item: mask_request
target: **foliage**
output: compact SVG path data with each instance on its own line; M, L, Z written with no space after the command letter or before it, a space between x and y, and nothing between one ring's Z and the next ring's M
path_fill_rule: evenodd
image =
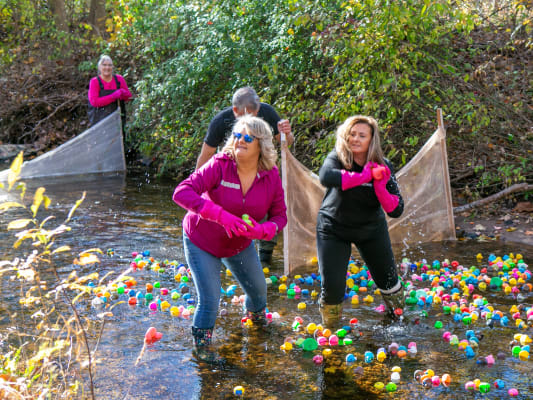
M67 1L70 33L56 31L49 16L47 2L21 0L25 8L9 0L0 0L1 37L8 38L0 46L4 66L22 63L50 81L38 66L36 54L44 49L43 43L59 43L45 55L58 62L61 57L73 58L78 71L80 98L85 99L87 80L94 71L97 55L103 52L109 53L136 93L135 101L130 104L127 143L154 161L160 175L184 175L191 171L210 119L228 104L235 89L248 84L255 87L263 101L273 104L281 116L290 118L297 139L292 151L305 165L316 170L333 145L335 127L349 115L360 113L376 116L381 124L386 154L398 168L410 159L435 129L435 109L442 106L447 124L452 186L459 192L468 184L474 196L487 195L507 186L512 181L533 181L533 165L522 166L520 160L531 157L533 108L531 87L532 71L524 67L531 58L532 9L530 0L501 0L497 2L482 2L470 0L408 0L399 2L388 0L274 0L267 3L254 0L211 0L175 1L107 0L106 33L95 37L86 23L87 3L80 0ZM15 126L4 130L12 138L34 139L47 111L41 108L39 118L24 108L10 114L0 114L0 126L28 115L38 123L25 122L18 126L31 131L20 133ZM74 115L79 121L85 114L79 102ZM15 97L24 104L26 92ZM17 88L8 88L5 97ZM506 169L497 171L503 162Z
M95 37L92 33L92 28L85 20L87 2L83 0L66 1L65 5L67 9L69 31L62 31L56 28L49 7L49 2L42 0L0 0L0 46L0 67L9 65L18 60L30 65L38 66L42 56L45 55L44 59L61 60L71 57L82 58L89 44L104 45L103 38ZM54 46L49 45L54 42Z
M12 260L0 260L0 284L4 293L18 293L10 282L18 282L19 308L6 310L10 320L9 327L4 324L0 331L0 398L94 398L93 377L96 347L91 349L90 337L95 337L98 343L99 334L93 335L98 327L102 333L106 317L112 315L110 307L93 320L83 317L83 305L94 293L102 295L118 281L128 277L120 276L113 280L107 275L100 279L97 287L88 283L99 280L98 272L79 276L76 268L100 263L98 255L103 252L99 249L90 249L83 251L70 263L67 257L73 250L67 245L60 245L59 240L62 234L70 230L69 223L78 207L82 204L85 194L73 205L65 220L54 228L49 227L55 216L48 216L41 220L42 208L47 209L51 202L42 186L36 190L30 203L25 202L26 185L18 180L23 157L21 152L11 165L7 189L0 182L0 188L6 189L12 200L0 203L0 212L17 211L15 218L8 223L7 230L16 232L13 248L18 255ZM86 393L84 382L88 382L90 389ZM59 271L72 270L67 276ZM19 195L15 197L14 190L19 190ZM70 264L75 268L64 268ZM22 255L29 250L29 256Z
M386 154L399 168L412 157L435 128L435 108L444 107L451 134L460 134L451 144L478 136L498 123L494 117L498 106L480 96L473 66L464 62L465 51L472 57L486 50L471 46L472 35L484 25L484 16L474 13L468 0L454 5L448 2L416 0L397 2L383 0L345 1L297 1L277 0L266 5L256 1L202 1L169 3L155 0L149 3L132 1L124 9L124 16L131 24L123 26L111 47L120 53L127 50L142 73L136 84L138 94L131 129L140 151L156 159L160 174L172 172L185 174L191 170L210 119L222 108L229 105L232 93L238 87L250 85L256 88L264 101L272 103L281 115L289 117L297 136L294 152L309 167L316 169L333 146L335 126L351 114L368 114L376 116L382 124ZM532 29L523 5L507 3L514 13L516 37ZM529 112L523 100L509 109L509 117ZM494 173L497 184L505 187L509 181ZM531 167L525 167L518 179L531 175ZM516 162L510 160L512 170L516 170Z
M94 69L89 76L86 71L79 71L77 65L95 57L105 44L104 38L94 35L93 29L87 22L86 18L88 1L80 0L65 1L68 18L68 30L64 31L57 28L49 8L51 3L43 0L29 1L0 0L0 72L5 79L0 80L0 143L31 144L35 152L43 151L67 140L86 127L87 80L94 74Z

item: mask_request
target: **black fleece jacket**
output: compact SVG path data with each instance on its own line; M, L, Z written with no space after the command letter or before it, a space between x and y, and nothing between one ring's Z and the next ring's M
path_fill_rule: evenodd
M334 222L346 228L370 224L377 222L386 217L375 194L372 182L368 183L343 191L341 185L342 179L341 170L345 169L339 159L335 150L328 154L324 163L319 172L319 176L321 184L326 187L326 192L322 202L319 213L328 217L329 222ZM385 161L391 172L391 176L386 186L388 192L399 197L399 204L393 211L387 214L393 218L398 218L403 212L404 205L392 165L389 160ZM363 171L363 167L354 162L350 171L359 173Z

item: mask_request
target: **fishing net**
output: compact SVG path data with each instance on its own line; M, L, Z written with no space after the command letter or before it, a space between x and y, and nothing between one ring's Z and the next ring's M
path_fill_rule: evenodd
M121 127L121 120L120 109L117 110L87 130L60 146L32 160L23 163L21 170L20 178L24 179L53 176L75 175L124 171L126 168ZM10 170L0 171L0 181L6 181Z
M448 171L445 135L440 109L438 115L438 128L409 163L396 173L405 206L402 216L396 219L387 218L391 242L405 246L433 241L455 240L455 231L452 202ZM282 142L282 175L287 211L288 222L284 232L284 272L288 275L300 270L316 269L316 219L325 190L319 182L318 176L299 163L289 151L286 142Z

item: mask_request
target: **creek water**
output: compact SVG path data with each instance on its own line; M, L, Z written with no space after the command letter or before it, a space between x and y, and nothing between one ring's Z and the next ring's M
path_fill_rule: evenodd
M382 301L378 294L373 303L352 304L347 299L343 308L345 325L352 318L357 318L362 335L350 345L332 347L334 353L321 365L315 365L312 358L323 350L305 351L298 348L285 352L279 349L286 337L311 336L302 330L297 332L292 329L293 317L300 316L306 325L311 322L321 323L316 297L302 296L291 298L279 292L278 283L269 285L268 294L269 310L281 314L267 332L241 327L242 306L232 304L231 297L223 296L220 308L227 310L227 315L218 317L214 336L215 347L226 362L223 366L214 366L195 361L190 335L191 318L172 317L168 311L151 312L146 305L129 306L126 293L118 297L125 302L113 308L113 316L108 318L96 354L97 361L94 383L97 399L223 399L236 398L232 390L239 385L245 388L243 398L256 399L437 399L508 398L508 388L517 388L521 399L533 398L533 360L522 361L512 356L510 343L515 333L533 334L533 329L518 330L512 318L508 328L497 324L490 328L482 318L468 327L444 313L441 305L411 307L411 323L384 323L384 316L374 310ZM148 176L139 173L126 176L76 178L27 182L29 196L38 185L43 185L52 202L46 213L56 215L58 221L65 217L84 190L88 194L69 224L72 230L61 236L61 244L69 244L75 252L98 247L104 251L99 264L88 266L74 266L66 260L60 271L65 274L76 268L79 276L92 272L118 274L128 268L134 252L149 251L152 258L185 263L181 235L181 220L185 212L170 200L176 182L153 180ZM533 248L500 242L449 242L394 249L398 262L405 257L413 261L456 260L463 265L484 267L489 254L503 256L510 253L521 253L528 264L533 262ZM365 363L363 353L387 347L393 342L406 346L416 341L418 353L402 359L389 353L384 362ZM172 273L157 273L147 269L129 273L138 283L137 290L144 290L145 284L157 282L170 290L179 287ZM467 358L464 352L442 339L443 331L449 331L464 340L467 330L473 330L481 340L473 358ZM433 369L436 375L451 374L450 387L426 388L413 378L414 371ZM518 301L513 296L494 291L480 292L497 309L510 317L509 308ZM2 252L5 260L14 256L12 233L5 230L8 213L0 214L2 229L0 233ZM151 325L164 334L162 339L147 350L138 366L134 365L143 345L144 334ZM389 383L392 366L399 366L401 379L394 394L373 387L377 381ZM278 243L268 275L283 276L282 243ZM18 305L17 295L8 296L10 282L2 282L3 308L15 309ZM491 383L490 394L466 390L464 384L475 379ZM500 353L506 355L491 366L479 364L477 359ZM92 319L101 311L92 308L89 298L82 311ZM224 289L236 282L221 269ZM344 359L349 352L358 358L353 364L347 364ZM303 288L319 291L319 286L315 280L313 285L299 284ZM505 381L505 389L494 388L496 378ZM525 292L523 302L532 303L532 295ZM0 323L4 328L10 323L4 314ZM434 327L436 320L444 322L442 330ZM306 303L306 310L298 310L298 303ZM479 252L484 256L480 264L475 258ZM189 284L193 300L195 296L194 284ZM183 299L170 303L186 305ZM430 282L421 282L421 287L428 287ZM235 294L243 294L239 287Z

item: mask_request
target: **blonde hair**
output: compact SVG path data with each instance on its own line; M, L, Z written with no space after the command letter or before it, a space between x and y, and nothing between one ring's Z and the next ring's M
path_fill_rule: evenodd
M276 162L277 156L277 152L272 141L273 137L271 127L262 119L248 114L238 118L232 130L236 132L246 133L255 137L259 141L260 153L258 163L258 170L260 171L264 170L267 171L272 169ZM234 147L235 139L233 133L227 140L221 151L235 160Z
M346 169L351 169L354 161L353 155L348 142L350 135L350 131L355 124L362 123L368 125L371 129L372 138L368 149L366 162L372 161L383 165L385 162L384 156L381 147L378 122L373 118L368 116L356 115L348 118L337 128L335 148L338 158Z

